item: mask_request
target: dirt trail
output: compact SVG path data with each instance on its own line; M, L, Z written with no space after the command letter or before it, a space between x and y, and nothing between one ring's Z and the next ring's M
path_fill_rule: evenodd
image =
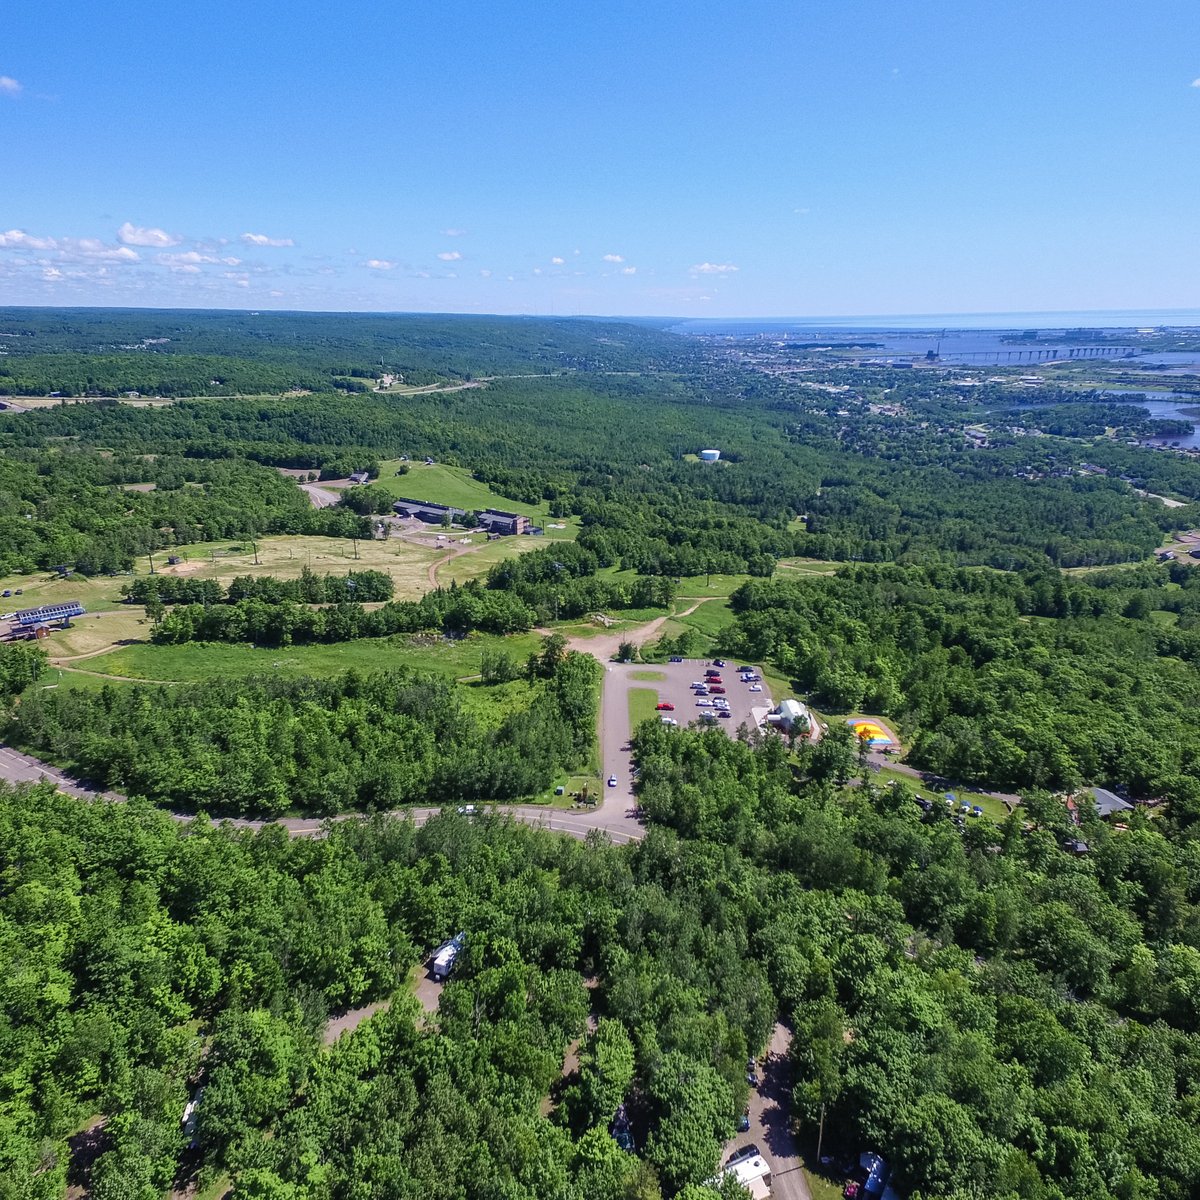
M604 664L612 659L623 642L630 642L639 647L653 639L669 620L685 617L696 611L701 605L719 597L703 597L696 600L690 607L677 613L670 613L652 620L641 626L616 633L609 633L590 636L568 636L567 641L569 649L593 655ZM540 627L535 631L547 636L555 631Z
M480 547L472 546L462 546L452 549L442 557L430 563L427 569L427 580L431 590L438 588L437 571L454 559L463 555L468 554Z

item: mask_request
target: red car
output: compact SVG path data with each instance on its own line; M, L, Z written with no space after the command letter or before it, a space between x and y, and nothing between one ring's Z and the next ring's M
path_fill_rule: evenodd
M656 705L656 710L661 711L675 711L675 704L667 702L661 702Z
M724 686L717 685L709 687L710 692L714 694L725 694L726 690Z

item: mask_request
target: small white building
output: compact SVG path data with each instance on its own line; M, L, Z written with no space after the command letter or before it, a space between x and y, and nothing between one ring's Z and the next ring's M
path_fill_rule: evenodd
M719 461L721 453L720 449L705 449L700 451L698 456L702 462L713 463Z
M788 699L781 702L774 711L767 715L767 723L787 731L795 730L800 731L811 727L811 719L808 708L802 703L794 699Z

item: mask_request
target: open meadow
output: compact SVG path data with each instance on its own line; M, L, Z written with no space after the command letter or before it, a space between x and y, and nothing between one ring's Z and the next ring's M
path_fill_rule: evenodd
M402 666L431 671L457 679L477 676L484 650L502 650L521 664L539 645L541 636L533 633L503 637L475 634L459 640L401 635L389 638L357 640L335 644L269 648L243 644L188 643L176 646L160 646L144 643L122 647L87 660L83 665L91 672L138 680L184 682L257 674L332 676L347 670L376 671Z

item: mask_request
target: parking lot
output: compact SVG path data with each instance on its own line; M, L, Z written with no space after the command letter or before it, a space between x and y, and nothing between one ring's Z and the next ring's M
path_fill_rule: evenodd
M730 713L730 718L715 717L717 710L713 705L699 705L690 684L704 679L706 670L712 668L712 660L690 659L680 663L654 664L611 664L607 666L602 700L601 745L604 777L617 777L617 796L633 801L633 793L629 742L632 731L629 715L629 693L636 688L655 691L659 702L674 705L673 709L659 712L658 716L677 720L680 728L701 720L703 713L714 713L714 724L734 736L742 725L752 730L762 723L773 704L764 683L762 692L750 692L750 684L740 682L737 661L731 660L726 668L719 668Z
M727 701L730 718L717 718L716 723L732 734L744 723L750 729L757 727L773 705L760 679L758 686L764 690L755 693L749 689L754 685L741 682L736 668L739 664L730 659L724 668L715 667L711 660L686 660L681 663L669 663L659 667L636 669L631 674L654 672L663 674L664 678L659 680L629 679L629 687L643 687L657 691L660 702L674 704L674 711L664 711L659 715L679 720L680 727L702 719L705 713L716 714L719 708L714 702L719 699ZM722 682L716 686L724 689L723 693L711 693L705 697L696 697L691 685L704 680L706 670L719 670ZM752 673L760 674L756 666ZM702 703L706 698L710 703Z

